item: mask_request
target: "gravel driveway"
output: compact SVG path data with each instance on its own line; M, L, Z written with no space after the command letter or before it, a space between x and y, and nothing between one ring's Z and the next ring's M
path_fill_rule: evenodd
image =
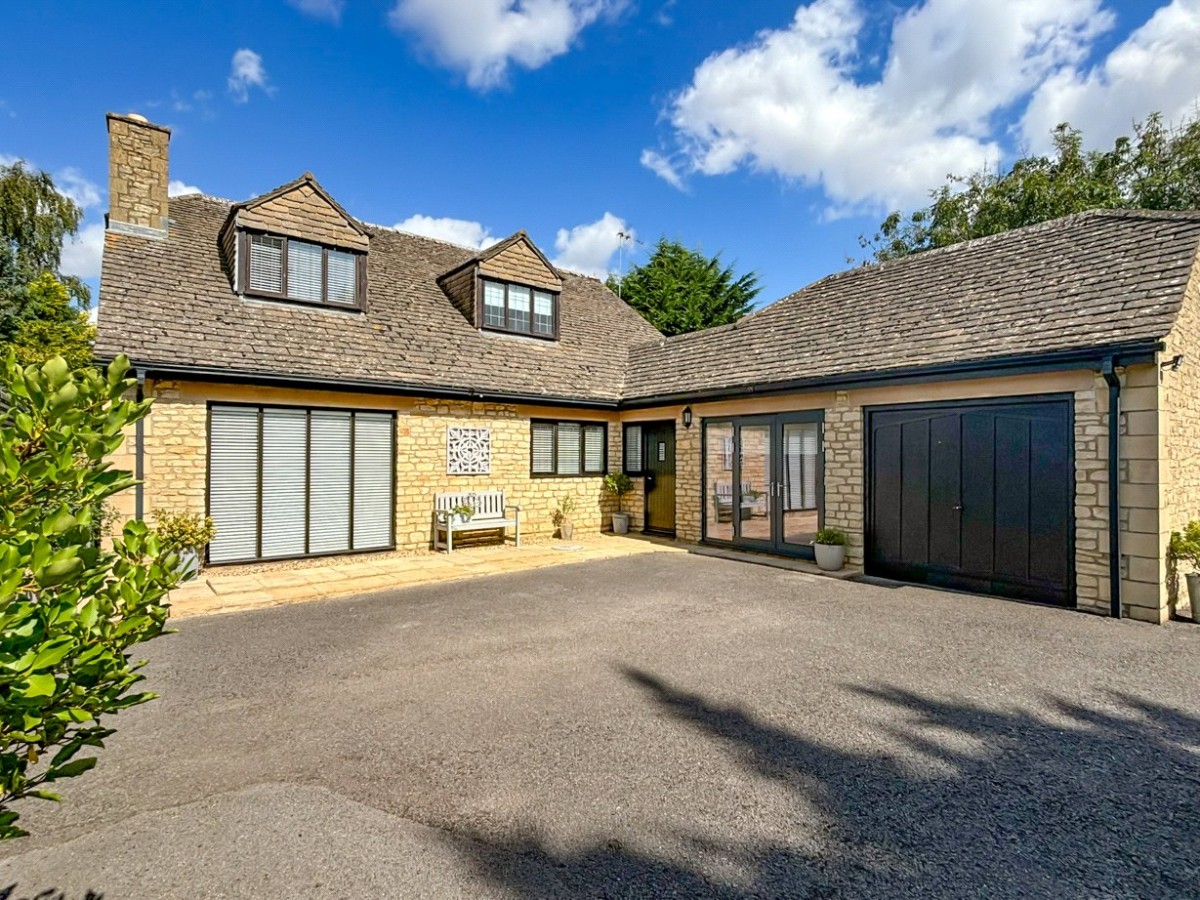
M334 601L183 621L179 633L149 645L151 685L163 698L125 714L97 770L65 787L65 804L27 806L26 825L37 835L0 850L0 898L32 897L52 887L68 898L285 897L633 897L1196 896L1200 879L1200 627L1156 627L947 592L839 582L732 561L663 553Z

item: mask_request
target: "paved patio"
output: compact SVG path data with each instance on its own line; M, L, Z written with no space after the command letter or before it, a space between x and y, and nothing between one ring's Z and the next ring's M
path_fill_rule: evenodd
M179 633L147 644L149 687L162 699L124 713L96 771L62 785L65 803L28 806L26 822L36 837L0 847L0 890L22 899L53 887L78 900L90 889L110 900L193 898L663 897L1194 897L1200 874L1200 628L1179 624L1156 627L998 600L906 587L858 584L679 552L647 554L179 622Z

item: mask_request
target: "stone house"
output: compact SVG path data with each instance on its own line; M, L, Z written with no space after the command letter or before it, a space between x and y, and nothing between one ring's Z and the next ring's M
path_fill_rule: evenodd
M110 202L100 294L98 358L128 355L155 410L122 452L145 481L126 513L143 516L160 507L210 513L220 532L208 551L210 565L430 548L433 497L437 492L499 490L521 507L525 534L552 535L554 509L565 495L577 501L574 523L583 533L603 530L613 506L601 489L604 473L624 469L637 484L628 506L637 529L782 555L811 556L814 531L828 525L849 534L849 562L879 575L1161 622L1172 612L1166 543L1200 506L1200 213L1094 212L826 277L732 325L665 339L596 280L557 269L522 231L482 252L362 223L345 210L309 174L252 200L236 203L199 195L167 199L169 131L135 116L110 115Z

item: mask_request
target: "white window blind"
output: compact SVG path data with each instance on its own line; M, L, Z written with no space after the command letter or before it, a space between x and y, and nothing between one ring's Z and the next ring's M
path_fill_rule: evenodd
M555 425L547 423L534 423L531 427L531 470L533 474L555 474L554 442L555 434Z
M258 444L259 412L256 407L213 407L210 420L209 513L216 527L216 536L209 546L209 560L215 564L257 558Z
M266 235L252 234L249 240L249 290L278 294L283 293L283 239Z
M393 418L384 414L355 413L354 423L353 546L355 550L380 549L388 547L392 539L392 444Z
M642 447L642 425L631 425L626 427L624 449L625 471L631 473L639 473L643 471Z
M350 511L351 495L350 472L350 413L330 410L312 410L310 420L310 507L309 554L350 550Z
M356 254L331 249L327 250L327 300L331 303L354 305L358 302L357 285L357 261Z
M589 473L603 473L605 456L604 440L605 436L605 430L603 426L585 426L583 430L584 444L584 472Z
M820 426L817 422L785 425L784 455L787 509L791 510L817 508L817 469L820 433Z
M306 505L307 412L303 409L268 408L262 411L262 470L261 557L268 558L301 556L306 552Z
M573 475L580 474L580 450L581 430L579 425L570 423L559 423L557 427L557 443L556 470L558 475Z
M323 272L323 249L318 245L289 239L287 247L288 251L287 292L291 298L314 301L321 301L323 296L322 290Z

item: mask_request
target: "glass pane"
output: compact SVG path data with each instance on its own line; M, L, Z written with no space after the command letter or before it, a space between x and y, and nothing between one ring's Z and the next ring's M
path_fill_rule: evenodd
M312 410L310 420L310 519L309 552L313 554L327 552L350 550L351 461L350 448L351 421L350 412L325 410Z
M783 427L783 479L781 500L783 521L783 539L785 543L797 545L810 545L821 525L817 494L819 458L820 428L819 423L785 423Z
M554 425L544 423L534 423L531 427L531 471L535 474L554 474Z
M508 328L512 330L526 332L530 331L531 289L514 285L508 285Z
M601 426L586 426L584 430L584 453L585 471L589 473L604 473L605 464L604 439L605 429Z
M625 471L631 473L639 473L643 471L642 450L642 426L633 424L625 429L624 451L625 455Z
M249 283L248 288L250 292L282 293L282 253L283 239L258 234L250 236L249 249Z
M327 302L351 305L357 304L356 278L357 274L357 256L352 253L330 249L327 255Z
M288 263L287 292L289 297L306 300L318 301L322 300L322 259L323 251L320 246L290 239L288 243Z
M581 430L579 425L567 423L560 423L557 427L557 473L561 475L575 475L580 474L580 448Z
M484 324L486 327L505 328L505 286L496 282L484 281Z
M534 291L534 305L533 328L535 333L549 335L554 334L553 295L544 292Z
M771 528L772 482L771 443L772 427L768 424L755 425L744 425L739 428L740 454L740 482L738 486L740 513L740 537L749 540L768 541L772 539Z
M262 526L261 555L265 558L303 555L305 551L306 498L307 415L305 409L264 409L262 419L262 483L261 516Z
M714 540L733 541L733 509L732 462L733 428L732 423L705 423L705 467L704 478L706 493L705 512L705 537Z

